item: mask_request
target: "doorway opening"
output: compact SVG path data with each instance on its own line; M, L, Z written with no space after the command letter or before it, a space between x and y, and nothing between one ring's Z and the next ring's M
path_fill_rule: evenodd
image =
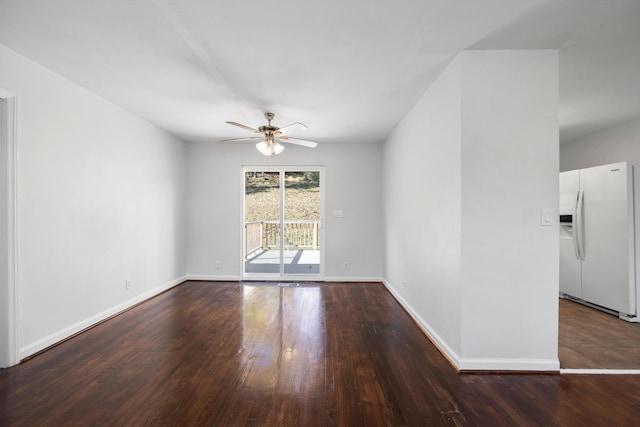
M322 224L322 193L324 174L323 168L283 167L256 168L247 167L243 169L243 234L242 255L243 277L249 279L309 279L311 275L319 279L323 274L324 244Z

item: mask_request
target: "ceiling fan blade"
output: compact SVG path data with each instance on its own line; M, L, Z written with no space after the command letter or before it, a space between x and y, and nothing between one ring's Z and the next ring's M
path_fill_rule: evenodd
M237 138L221 140L220 142L224 143L231 142L249 141L253 141L262 140L265 138L261 137L245 137L243 138Z
M259 131L258 130L242 124L235 122L229 121L227 121L225 122L231 125L236 126L254 133L259 133Z
M296 122L280 128L279 129L279 133L280 131L283 135L288 133L307 129L307 126L302 123L298 122Z
M281 142L293 144L307 147L311 148L315 148L318 144L318 143L311 141L303 139L288 137L283 136L276 139Z

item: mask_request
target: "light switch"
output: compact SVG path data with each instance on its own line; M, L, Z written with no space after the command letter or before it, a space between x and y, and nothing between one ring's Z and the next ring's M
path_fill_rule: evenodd
M343 218L344 216L344 214L343 209L334 209L333 213L333 217L336 218Z
M553 225L553 209L551 208L543 208L541 212L541 225L544 226L549 226Z

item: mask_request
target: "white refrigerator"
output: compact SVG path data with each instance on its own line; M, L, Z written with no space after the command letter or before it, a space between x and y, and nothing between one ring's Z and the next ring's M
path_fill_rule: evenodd
M619 313L620 317L630 321L637 321L634 223L633 166L625 162L560 173L560 293Z

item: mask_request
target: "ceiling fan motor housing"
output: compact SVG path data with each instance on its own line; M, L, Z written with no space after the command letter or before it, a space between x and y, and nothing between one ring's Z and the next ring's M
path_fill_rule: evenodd
M273 139L274 136L278 136L282 132L278 132L280 127L272 126L271 122L275 116L274 113L269 112L265 112L264 115L267 121L268 121L268 125L264 126L260 126L257 130L264 135L266 139Z

